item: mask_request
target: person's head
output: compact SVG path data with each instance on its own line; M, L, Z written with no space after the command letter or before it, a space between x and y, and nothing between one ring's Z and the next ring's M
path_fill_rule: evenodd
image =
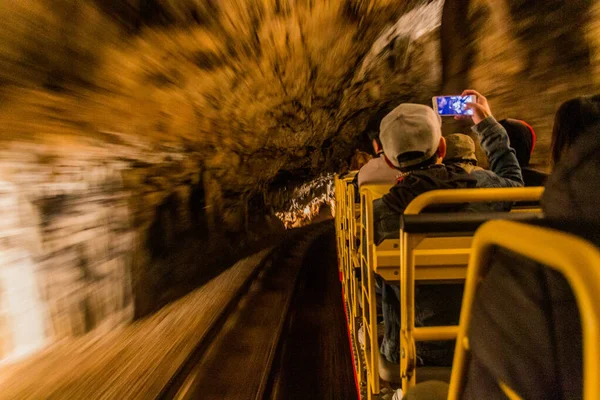
M378 155L382 153L383 151L381 142L379 138L379 132L377 131L370 131L368 135L368 136L371 141L373 148L375 154Z
M556 165L564 154L571 146L581 134L588 130L592 126L600 121L600 95L595 95L575 98L567 101L560 106L555 116L551 146L552 161Z
M473 165L477 165L477 160L475 152L475 142L467 135L459 133L457 133L446 136L446 148L447 146L446 154L444 158L444 163L469 163Z
M433 109L424 105L405 103L400 105L384 117L380 125L379 137L381 141L386 158L399 170L410 170L441 162L446 153L446 143L441 134L441 119Z
M513 119L504 119L498 122L506 129L510 143L510 147L514 149L516 154L517 160L521 168L526 168L529 164L531 155L534 149L536 141L536 136L532 127L524 121Z

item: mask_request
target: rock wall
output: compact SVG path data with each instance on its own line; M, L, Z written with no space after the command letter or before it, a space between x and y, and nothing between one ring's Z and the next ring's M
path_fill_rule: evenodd
M466 87L472 87L487 95L498 118L516 118L528 121L537 132L538 140L531 162L541 168L550 168L549 149L554 113L561 103L571 98L600 92L598 68L600 47L599 34L600 1L586 0L533 2L524 0L471 0L467 1L447 1L444 8L441 41L443 50L444 92L455 93ZM449 123L446 131L466 128Z
M133 144L107 145L103 147L80 147L48 148L35 144L11 143L0 155L3 189L1 195L5 217L0 235L3 241L2 252L2 269L2 295L16 291L17 306L5 307L1 330L6 333L4 343L20 342L26 340L17 328L22 323L38 323L38 344L50 342L92 331L99 334L131 321L135 314L152 307L152 301L143 295L148 291L150 297L159 296L160 280L170 276L158 264L167 249L175 245L177 235L190 231L191 220L188 208L173 204L176 198L189 200L194 181L198 174L197 165L186 171L180 152L138 148ZM8 346L3 355L18 355L21 351L15 346ZM29 288L21 287L24 278ZM171 167L168 179L163 175ZM26 300L21 296L28 292Z
M34 146L16 146L7 148L2 156L2 178L6 184L5 197L9 203L3 210L10 224L2 233L16 245L7 247L8 252L20 249L22 256L14 262L29 265L33 263L37 284L37 294L46 307L45 311L52 323L46 326L47 333L56 339L84 333L96 328L104 331L132 318L133 306L130 284L130 257L134 242L134 232L129 223L128 193L123 188L119 172L104 164L103 160L90 160L90 154L55 154L51 157L37 153ZM9 292L21 279L5 280L1 286Z

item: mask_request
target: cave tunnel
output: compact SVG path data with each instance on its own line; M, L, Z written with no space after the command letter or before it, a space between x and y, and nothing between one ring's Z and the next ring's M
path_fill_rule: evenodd
M524 0L230 0L32 0L0 2L0 162L0 199L4 215L0 228L0 399L85 398L249 398L257 394L275 398L356 398L354 378L337 272L334 221L336 213L335 177L357 169L374 155L371 140L385 115L401 103L432 105L432 96L459 94L470 87L486 95L497 119L512 118L529 122L538 136L530 167L550 173L553 119L560 104L571 98L600 92L600 1L586 0L532 2ZM470 122L444 118L442 134L470 133ZM242 373L253 365L273 366L272 372ZM486 155L478 144L476 151L481 166L487 167ZM258 340L252 329L262 326L269 333ZM186 376L196 375L196 382L187 386Z

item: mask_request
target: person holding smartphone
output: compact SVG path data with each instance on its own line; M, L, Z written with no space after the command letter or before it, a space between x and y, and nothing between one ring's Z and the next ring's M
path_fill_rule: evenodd
M441 118L431 107L414 104L401 104L384 118L380 126L380 137L385 158L402 174L395 186L385 195L374 202L374 225L375 241L379 244L386 238L398 235L400 216L410 201L419 195L430 190L481 187L523 187L521 171L514 152L510 147L506 131L493 117L486 98L474 90L465 90L462 96L474 96L475 101L470 101L465 105L474 115L455 117L462 119L471 119L474 123L472 130L476 133L489 160L491 170L476 170L469 173L455 164L446 165L441 162L446 153L446 143L441 134ZM416 304L426 308L418 310L417 314L429 316L415 322L418 326L435 325L450 325L457 322L463 288L450 285L429 285L416 293ZM399 285L382 281L382 306L384 318L384 336L380 350L383 362L398 364L400 360L400 326ZM453 346L446 343L430 342L419 342L417 346L417 354L424 365L447 366L452 362ZM444 211L491 211L509 209L511 204L482 203L462 205L457 209L449 209ZM384 371L396 371L396 368L380 368L380 374ZM393 376L382 376L383 380L393 380Z
M470 175L478 179L477 187L487 188L502 187L520 187L524 185L521 168L516 156L515 150L510 147L508 134L505 129L493 116L487 98L476 91L471 89L463 91L462 96L474 96L476 101L467 103L465 108L474 112L471 116L464 115L453 117L460 120L467 120L471 119L474 124L471 129L477 134L482 148L485 152L489 163L489 171L484 169L473 171ZM511 206L505 204L505 208Z

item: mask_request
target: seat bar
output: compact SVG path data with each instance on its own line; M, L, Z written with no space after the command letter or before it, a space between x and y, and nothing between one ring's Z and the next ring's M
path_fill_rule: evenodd
M415 327L413 332L413 336L416 341L425 341L448 340L452 340L456 339L459 330L459 326L437 326L435 327Z

